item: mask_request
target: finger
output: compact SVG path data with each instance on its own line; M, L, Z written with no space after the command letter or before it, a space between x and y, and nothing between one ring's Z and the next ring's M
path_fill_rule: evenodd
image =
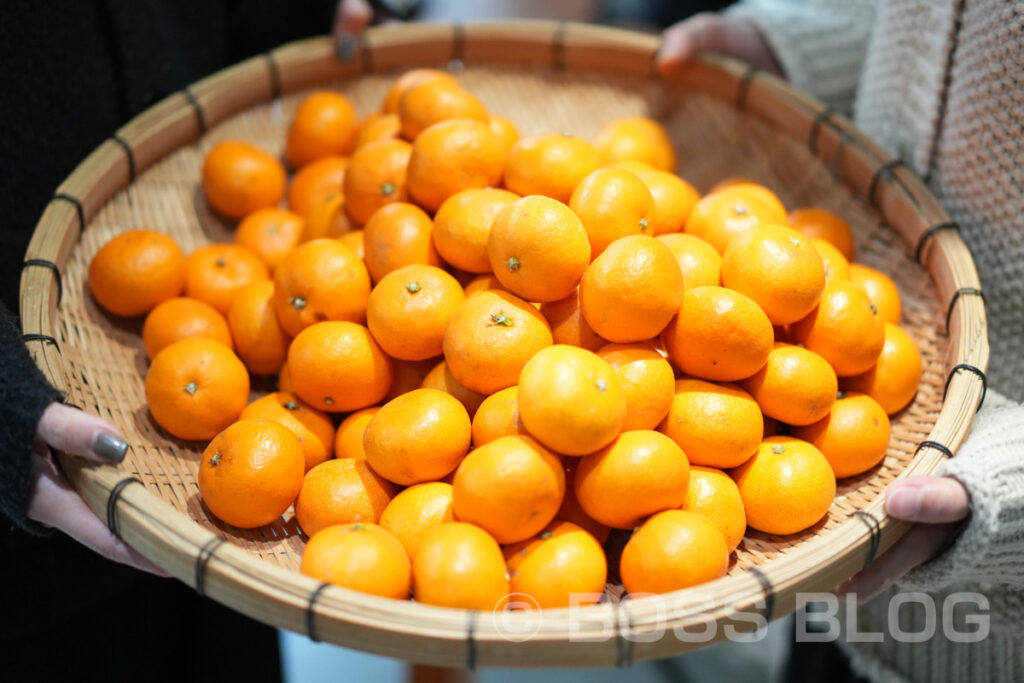
M896 518L931 524L955 522L965 519L969 512L969 496L963 485L958 481L949 477L923 476L894 481L886 490L886 512Z
M32 470L33 486L27 513L28 517L42 524L58 529L77 541L109 559L161 576L171 576L167 572L151 562L116 538L104 524L88 507L82 499L70 486L48 456L44 457L37 450L32 459Z
M373 12L372 8L367 0L342 0L338 4L335 14L332 30L332 35L336 41L345 36L360 35L370 23L373 17Z
M715 14L702 13L676 24L665 31L662 36L662 42L655 59L656 68L664 75L670 73L686 61L692 59L702 50L713 49L708 47L709 43L713 42L713 36L718 30Z
M37 436L53 448L100 463L121 462L127 450L127 444L114 426L102 419L66 405L54 402L45 409L37 426Z
M915 526L891 548L877 559L871 566L860 572L836 589L837 594L856 592L858 602L863 603L878 595L913 568L933 558L946 547L955 537L959 528L959 524L920 524Z

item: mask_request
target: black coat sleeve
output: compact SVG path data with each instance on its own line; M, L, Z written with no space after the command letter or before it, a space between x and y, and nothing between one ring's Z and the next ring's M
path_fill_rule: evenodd
M30 458L36 427L44 410L51 402L63 400L61 394L46 379L30 357L15 319L4 306L0 303L0 369L4 378L0 385L0 509L17 527L34 534L44 533L43 527L25 517L30 485Z

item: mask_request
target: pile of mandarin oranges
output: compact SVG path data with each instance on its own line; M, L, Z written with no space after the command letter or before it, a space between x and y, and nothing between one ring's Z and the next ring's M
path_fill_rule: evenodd
M211 209L237 223L234 243L204 245L187 256L167 234L144 228L121 233L100 249L90 264L89 283L95 302L115 316L146 316L141 336L150 361L144 388L152 419L173 438L208 442L199 462L198 489L210 515L245 530L276 522L291 509L306 539L302 572L357 591L457 608L500 609L511 593L526 594L539 608L558 607L605 590L610 559L629 594L668 592L722 577L748 528L772 535L793 535L823 523L836 494L836 480L866 472L883 461L890 435L889 417L912 402L922 373L920 352L900 324L899 290L886 275L854 262L854 240L844 219L820 208L786 209L771 189L742 178L725 179L703 196L677 175L673 145L658 122L641 117L612 120L591 141L561 131L522 137L514 123L491 112L448 73L421 68L396 79L379 110L360 122L350 101L338 92L317 91L302 101L288 130L284 159L246 141L221 141L205 156L201 183ZM250 375L278 377L278 390L250 402Z

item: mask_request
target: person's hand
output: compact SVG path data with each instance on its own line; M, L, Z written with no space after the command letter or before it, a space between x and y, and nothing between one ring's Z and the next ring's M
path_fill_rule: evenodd
M355 37L359 36L373 20L373 9L368 0L340 0L336 9L331 33L340 56L344 58L351 57L351 51L355 49ZM349 54L343 54L344 50L349 50Z
M57 466L50 451L50 447L99 463L119 462L124 456L127 445L114 427L104 420L60 403L51 403L43 413L38 424L31 459L31 481L27 517L41 524L60 530L72 538L107 558L162 576L169 574L117 539L71 487Z
M662 44L655 60L657 69L664 75L670 75L679 69L685 62L694 58L701 52L714 52L738 58L756 67L784 78L782 70L773 52L754 23L749 20L712 13L701 13L667 28L662 35Z
M910 570L938 555L953 542L969 512L969 495L961 483L951 477L916 476L893 482L886 490L886 511L890 516L916 523L902 538L870 566L839 586L835 592L839 594L856 593L858 601L863 603L880 593Z

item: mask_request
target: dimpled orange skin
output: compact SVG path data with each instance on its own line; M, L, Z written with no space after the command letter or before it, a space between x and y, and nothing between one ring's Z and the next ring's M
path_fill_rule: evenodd
M186 259L180 247L170 236L151 230L130 230L114 237L99 250L90 262L88 275L90 288L97 303L109 312L126 317L147 313L161 303L182 294L186 281Z
M276 206L284 194L286 183L285 169L278 159L262 148L243 141L232 140L219 143L205 157L202 170L202 183L205 195L211 207L228 218L240 219L258 209Z
M301 244L279 264L274 277L274 307L282 326L288 334L295 336L311 325L324 320L347 321L361 323L365 320L366 309L371 289L370 277L366 267L356 253L336 240L323 238Z
M702 286L716 286L721 285L721 256L710 244L693 235L682 233L669 233L655 237L668 247L676 259L682 273L685 289L691 289Z
M492 271L487 250L488 235L495 220L500 213L520 197L514 193L496 188L475 188L458 192L447 199L440 207L434 217L434 241L437 251L447 263L471 273L486 273Z
M546 320L534 306L510 293L493 290L486 290L472 295L453 312L445 333L443 347L448 370L466 388L487 395L509 386L517 384L522 368L535 353L553 343L551 332Z
M838 249L850 263L855 259L856 251L852 232L847 222L837 215L820 208L801 208L788 212L788 225L811 238L819 238L828 242Z
M426 534L413 558L413 580L415 601L425 604L473 610L502 611L507 603L510 587L505 560L497 541L480 527L463 522L451 522L438 525Z
M887 415L878 402L866 395L852 392L840 395L828 416L811 425L792 428L792 436L811 443L824 454L837 478L852 476L868 471L884 459L890 436L891 426Z
M339 193L327 199L312 207L305 215L302 232L298 243L302 243L321 238L343 238L353 231L353 225L345 209L344 197Z
M273 208L259 210L245 217L236 228L235 242L256 254L264 263L271 272L290 250L298 244L303 232L304 222L301 216L290 211Z
M441 261L434 247L432 238L433 224L430 217L419 207L405 202L399 202L380 207L367 222L363 231L364 259L373 282L378 282L390 272L411 264L441 265Z
M603 549L591 534L572 522L556 520L551 523L539 534L527 540L503 548L511 580L511 591L530 597L518 596L528 609L566 607L596 603L603 593L607 577L607 563ZM582 594L591 594L593 598L581 600Z
M484 399L473 418L472 423L472 441L474 446L478 447L503 436L509 436L519 434L528 434L520 419L518 407L518 386L512 386L501 390Z
M609 363L593 352L566 345L554 345L538 351L525 365L519 378L519 414L527 431L545 445L560 454L577 456L592 453L612 442L622 428L628 411L626 394L616 372Z
M754 454L763 437L764 424L759 406L749 394L733 384L717 384L694 378L683 378L676 381L674 397L667 416L658 427L658 431L665 434L679 445L693 464L722 468L731 468L743 463Z
M236 352L248 369L254 374L271 375L279 372L287 357L287 351L291 340L280 324L273 305L274 285L269 280L251 284L239 291L232 302L228 312L227 321L234 339Z
M385 399L387 401L408 392L422 387L424 381L431 370L438 364L438 360L435 356L421 361L406 361L393 359L393 379L391 387Z
M653 234L651 223L654 207L654 200L646 185L637 175L625 170L613 168L601 168L585 176L573 190L568 205L584 224L590 244L592 257L596 258L616 239L630 235Z
M408 71L404 73L393 82L386 95L381 110L385 114L397 114L402 95L411 88L433 80L438 80L449 86L458 87L458 80L450 74L442 70L421 68Z
M521 134L518 128L512 121L505 117L495 114L491 114L488 121L488 126L493 133L498 137L506 154L511 147L520 139Z
M411 562L404 548L395 536L380 526L370 523L359 523L347 525L336 525L323 529L308 540L302 554L301 572L318 580L365 593L401 600L408 599L411 588Z
M580 458L563 458L566 476L566 492L561 506L554 519L570 522L580 527L589 533L601 544L605 542L610 534L610 528L590 517L580 505L576 497L573 484L576 466L579 462Z
M300 441L304 456L304 472L332 457L335 434L333 423L327 414L312 407L293 394L282 392L277 392L265 396L249 404L240 414L239 419L261 419L274 421L290 429Z
M242 420L232 424L214 438L204 451L200 460L197 481L201 498L209 510L221 521L239 528L252 529L274 522L291 506L299 492L303 478L303 453L297 437L287 428L275 422L264 420Z
M790 425L806 425L817 421L826 415L834 403L838 389L838 380L833 369L823 357L807 349L782 342L776 342L765 366L754 375L739 383L756 400L763 414Z
M370 295L367 311L368 327L383 350L395 359L414 361L430 359L442 354L444 333L452 313L465 299L463 289L451 275L437 267L426 265L409 265L389 273L379 282Z
M451 395L438 390L421 388L395 398L386 404L371 418L364 435L364 448L367 461L374 470L390 481L404 486L440 479L455 469L471 446L471 421L463 405Z
M392 379L391 361L373 339L368 329L358 324L341 321L329 321L315 324L305 329L292 341L287 360L290 377L296 393L311 405L327 412L349 412L370 406L381 400L388 392Z
M355 151L349 159L343 186L346 210L354 222L361 226L365 224L377 209L387 204L407 201L406 183L407 169L412 147L408 142L396 139L369 143Z
M730 553L736 549L743 538L746 530L746 520L742 497L736 484L726 473L719 469L699 466L692 466L686 499L680 509L689 510L705 517L720 529Z
M453 510L458 519L475 524L489 532L499 543L506 544L524 540L540 532L554 517L561 505L566 488L565 475L560 459L531 437L519 435L502 437L470 452L459 465L453 480Z
M454 377L448 368L446 362L442 360L429 371L423 379L421 388L437 389L453 396L464 406L472 418L487 395L468 389Z
M311 537L322 529L332 525L365 522L376 523L399 489L372 470L366 461L346 458L334 458L317 465L306 473L295 501L295 515L302 532Z
M248 370L229 348L219 342L202 338L187 338L171 344L155 355L147 373L145 383L146 400L153 417L159 425L178 438L186 440L209 440L236 420L248 401L250 384Z
M579 291L582 315L597 334L611 342L625 343L645 340L658 336L682 305L684 290L683 278L675 258L666 246L654 238L643 235L634 235L616 240L591 264L582 278Z
M657 170L640 168L633 171L647 186L654 202L650 217L650 225L647 233L655 236L674 233L683 230L687 219L693 208L700 199L700 195L692 185L672 173Z
M407 178L407 190L414 201L431 213L436 212L448 198L466 189L491 187L500 184L505 161L506 151L498 137L482 122L460 118L438 122L424 130L415 140L409 162Z
M186 263L186 295L205 302L226 315L235 296L240 290L252 283L269 279L269 272L263 262L252 252L237 244L213 244L198 249L190 254Z
M342 191L348 163L346 158L338 156L329 156L317 160L301 168L294 176L288 190L288 202L290 210L304 217L315 207L329 200L342 195Z
M328 91L317 91L306 97L299 106L288 130L285 155L292 168L298 168L325 156L348 154L351 150L357 123L356 111L349 99L340 93Z
M818 303L825 284L824 264L809 239L788 227L768 224L759 226L744 233L735 239L723 256L722 277L724 286L742 293L754 300L765 312L774 325L785 325L796 321L810 313Z
M594 146L597 151L602 164L606 165L618 161L632 160L644 162L661 171L674 171L676 166L676 158L671 139L663 126L651 118L638 116L616 119L606 124L598 133L594 140Z
M861 264L850 263L850 280L865 293L878 310L878 315L884 322L899 325L901 318L901 303L899 291L895 284L889 277L877 270Z
M563 299L553 302L542 303L540 310L547 320L551 328L554 343L576 346L592 351L596 351L609 343L594 331L582 316L580 308L578 292L574 292Z
M379 406L374 406L350 413L338 426L334 441L334 451L337 458L365 459L364 438L366 428L375 413L379 410Z
M689 478L689 463L682 449L672 440L662 433L648 430L636 430L622 433L604 449L580 459L574 476L573 485L578 502L589 516L601 523L614 528L627 529L633 528L649 515L677 507L683 503Z
M182 339L192 337L205 337L221 343L230 349L234 348L230 330L224 316L206 303L186 297L178 297L164 301L156 306L147 316L141 332L148 359L152 360L159 351L173 343Z
M547 196L567 204L575 188L584 177L598 168L599 164L596 151L590 143L580 138L565 134L549 133L520 138L508 151L504 175L504 186L522 196L537 194Z
M687 218L684 229L687 233L696 235L711 244L723 256L727 248L736 237L759 225L768 224L785 224L785 213L777 211L768 203L739 189L729 189L706 195L696 203Z
M629 594L655 593L662 594L707 582L725 575L729 565L729 550L719 529L703 516L684 510L669 510L653 516L636 531L624 547L620 564L620 572L624 587Z
M768 206L774 213L777 219L773 221L788 226L788 215L785 206L776 193L766 186L744 178L737 178L724 181L710 190L708 194L728 190L738 196L752 198Z
M754 301L740 293L717 286L707 286L686 290L679 312L662 332L661 339L672 362L686 374L713 381L736 381L753 375L766 363L774 341L774 332L768 317Z
M380 525L392 533L402 544L410 558L414 556L427 532L440 524L454 521L452 498L452 486L444 482L429 482L414 485L398 493L387 506L380 518Z
M490 290L507 291L497 278L493 273L488 272L480 275L474 278L464 286L464 292L467 298L472 295L478 292Z
M811 444L792 437L774 436L765 439L754 456L730 474L736 482L743 500L748 526L768 534L787 535L802 531L816 524L826 515L835 497L836 486L833 472L825 456Z
M825 272L826 284L830 283L836 280L850 281L850 265L848 261L838 249L828 242L819 238L812 238L811 241L822 260Z
M490 264L496 277L507 290L529 301L549 302L564 298L574 292L590 262L591 252L587 231L575 213L563 204L548 197L536 195L519 199L505 209L496 217L488 236L488 252Z
M401 125L399 116L395 113L386 113L378 112L369 116L364 120L359 128L353 144L353 150L357 150L369 143L385 140L395 139L400 136Z
M876 400L888 415L893 415L910 404L917 392L922 373L922 357L917 345L907 332L895 324L885 323L885 339L882 351L875 365L862 374L842 378L842 388L847 391L854 391L867 394Z
M470 119L486 126L490 119L486 108L475 96L457 85L453 86L441 79L434 79L409 88L401 96L398 111L401 127L401 134L406 140L414 141L429 128L438 123L455 119Z
M867 371L876 363L884 344L884 323L878 316L866 294L849 281L836 281L826 285L819 304L808 316L790 325L789 334L793 341L824 357L840 377L851 376Z
M655 429L669 411L675 391L675 380L672 368L668 361L649 344L645 343L628 344L608 344L597 351L598 356L610 364L620 381L626 397L627 411L622 430Z

